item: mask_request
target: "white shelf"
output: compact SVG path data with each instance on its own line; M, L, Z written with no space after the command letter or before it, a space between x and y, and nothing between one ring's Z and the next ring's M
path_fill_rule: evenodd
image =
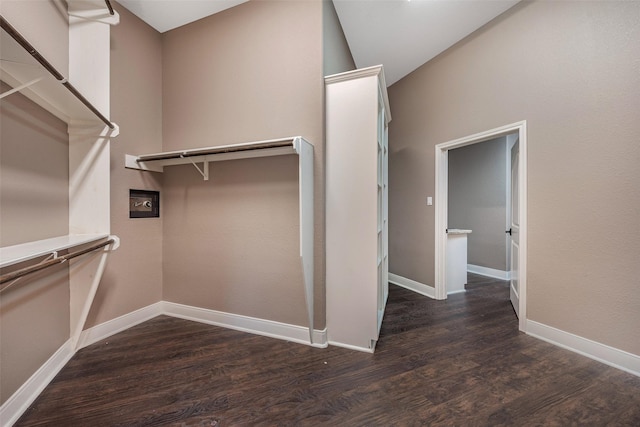
M85 244L95 242L108 237L108 234L85 234L81 235L66 235L10 246L0 248L0 268L12 265L32 259L51 254L57 251L68 249Z
M294 154L300 154L301 145L311 145L300 136L237 144L172 151L135 156L130 154L125 155L125 168L159 172L163 172L163 167L168 166L205 162L220 161Z
M74 121L86 122L92 124L100 124L104 122L64 86L63 81L58 80L49 72L28 52L3 29L0 33L0 79L14 88L21 87L35 80L41 80L20 89L21 93L68 124ZM105 120L107 115L100 111ZM111 123L115 130L116 125Z

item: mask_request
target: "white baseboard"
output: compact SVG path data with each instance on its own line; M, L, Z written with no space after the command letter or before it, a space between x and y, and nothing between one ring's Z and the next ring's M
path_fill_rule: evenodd
M413 291L420 294L431 298L436 299L435 294L435 288L407 278L391 273L389 273L389 282Z
M510 280L510 272L476 265L471 264L467 264L467 272L484 276L498 279L503 280Z
M0 407L0 426L12 426L28 408L51 381L75 354L71 340L69 339Z
M190 306L163 301L163 314L171 316L227 328L250 333L323 348L327 347L327 338L326 329L321 331L316 329L313 333L313 343L309 343L309 329L305 327L245 316Z
M115 334L160 315L166 315L246 332L309 345L309 330L305 327L245 316L163 301L156 303L98 325L82 332L79 342L78 349L82 348L107 338ZM313 346L323 348L327 346L327 335L326 330L313 330Z
M371 348L361 347L342 343L333 341L329 341L328 344L332 346L335 346L352 350L369 353L374 353L375 347Z
M77 348L80 349L95 343L127 329L151 319L164 313L162 311L163 307L162 302L158 302L113 319L95 326L82 332L79 339Z
M640 377L640 356L636 355L578 336L531 320L527 320L527 324L526 333L529 335L603 363L630 373Z

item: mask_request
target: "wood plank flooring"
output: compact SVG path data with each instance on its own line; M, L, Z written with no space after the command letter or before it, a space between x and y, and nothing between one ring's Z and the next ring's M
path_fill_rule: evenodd
M392 285L380 339L374 355L333 347L320 349L164 316L156 318L79 351L16 424L20 426L388 426L450 425L460 426L640 426L640 378L519 333L515 316L509 303L507 283L470 275L467 293L452 295L445 301L436 301Z

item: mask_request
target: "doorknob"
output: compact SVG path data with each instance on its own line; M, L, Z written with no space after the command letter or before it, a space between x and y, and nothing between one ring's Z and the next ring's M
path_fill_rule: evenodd
M504 232L510 235L512 235L512 228L508 229L510 230L508 230Z

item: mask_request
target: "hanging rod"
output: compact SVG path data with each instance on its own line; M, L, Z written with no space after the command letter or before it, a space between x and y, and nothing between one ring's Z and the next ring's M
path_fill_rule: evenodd
M4 284L29 274L42 270L54 265L62 263L66 261L88 253L112 244L115 243L115 239L111 238L111 239L96 244L82 250L70 253L50 260L43 263L23 268L4 275L0 276L0 285ZM9 286L9 285L0 287L0 293Z
M111 129L115 129L115 125L108 119L95 107L60 73L12 26L4 17L0 15L0 22L1 28L5 30L8 34L30 54L57 80L61 83L81 102Z
M106 5L109 10L110 15L114 15L115 13L110 1L111 0L105 0Z
M238 152L267 149L292 146L295 138L289 138L287 139L270 141L258 143L239 144L235 145L218 147L212 147L201 149L195 149L146 155L138 156L136 160L138 163L142 162L164 160L183 158L215 154Z

